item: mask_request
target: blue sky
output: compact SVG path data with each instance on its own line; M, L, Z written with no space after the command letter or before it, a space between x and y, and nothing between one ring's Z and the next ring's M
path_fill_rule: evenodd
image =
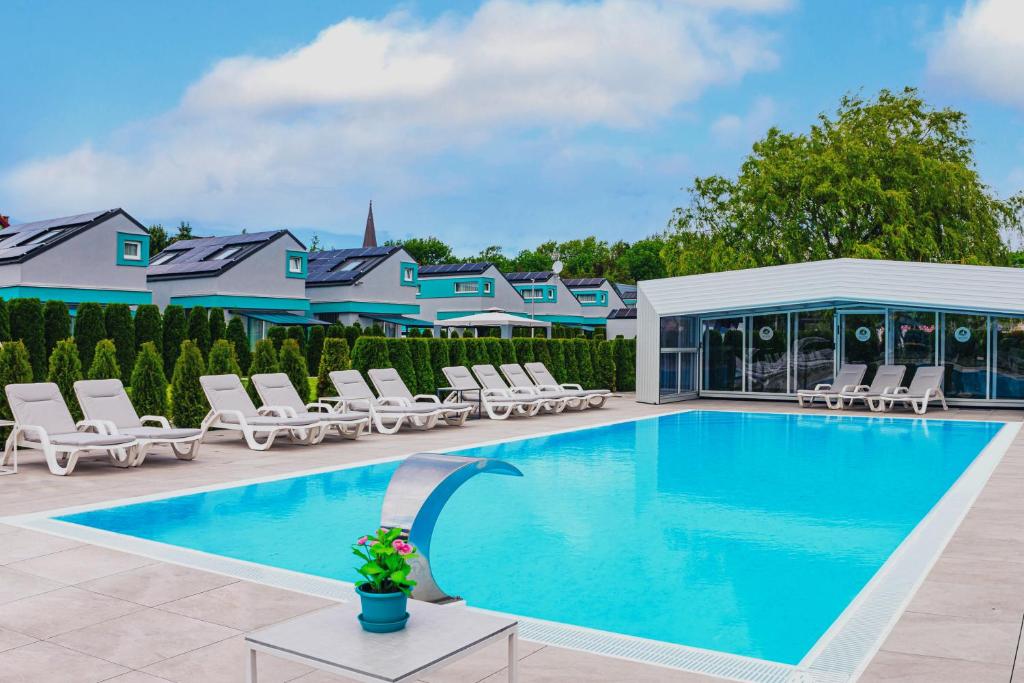
M381 238L436 234L467 255L495 243L512 252L546 240L594 234L609 240L638 238L661 230L696 175L733 173L752 142L771 125L803 131L819 111L832 110L844 92L918 85L931 103L968 112L982 178L1002 196L1024 189L1024 8L1013 0L890 2L754 0L605 0L601 2L299 2L8 2L0 3L0 25L6 27L0 71L5 103L0 110L0 211L22 221L121 205L144 223L189 221L203 234L285 227L339 248L357 242L371 197Z

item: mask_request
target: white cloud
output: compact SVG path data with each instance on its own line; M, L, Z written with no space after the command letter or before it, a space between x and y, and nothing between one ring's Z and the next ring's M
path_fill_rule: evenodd
M774 100L769 97L759 97L754 102L748 112L744 114L728 114L718 117L711 125L710 129L712 134L720 143L728 145L737 145L746 144L764 135L767 130L774 122L776 108Z
M1020 0L968 0L959 15L950 19L929 53L929 73L937 79L973 91L993 100L1024 108L1024 2Z
M473 179L422 168L446 154L487 155L488 144L528 131L567 135L593 126L631 131L657 124L711 87L778 64L771 35L744 24L743 14L784 9L788 0L609 0L588 4L492 0L466 19L450 15L427 23L397 12L379 21L345 20L322 31L313 42L276 57L239 56L221 61L187 90L177 108L156 119L140 122L101 142L87 142L66 154L31 161L0 175L0 188L12 213L35 217L117 204L142 215L187 217L198 222L257 227L278 224L328 226L344 206L363 206L370 191L404 200L464 191Z

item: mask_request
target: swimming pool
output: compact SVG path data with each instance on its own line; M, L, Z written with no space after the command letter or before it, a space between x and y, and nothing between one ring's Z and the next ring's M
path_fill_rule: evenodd
M1002 423L704 411L691 411L455 451L460 454L500 458L519 466L525 477L476 477L460 488L443 512L434 536L432 562L439 585L476 606L540 619L788 664L799 663L904 540L1003 427ZM58 520L219 555L345 581L355 580L348 543L377 524L383 494L397 461L217 490L62 516Z

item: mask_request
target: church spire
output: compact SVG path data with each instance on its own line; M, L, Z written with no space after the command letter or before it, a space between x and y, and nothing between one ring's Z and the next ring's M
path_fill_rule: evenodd
M372 207L372 199L369 205L369 209L365 229L363 243L362 247L378 247L377 242Z

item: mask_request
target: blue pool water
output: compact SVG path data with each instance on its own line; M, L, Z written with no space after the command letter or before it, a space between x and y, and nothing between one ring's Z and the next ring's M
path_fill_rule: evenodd
M695 411L465 450L459 453L505 459L522 469L525 478L482 476L470 480L450 501L436 529L432 561L440 585L477 606L555 621L788 663L797 663L1003 425L994 423ZM226 556L342 580L355 581L349 543L377 525L383 493L397 462L275 481L66 516L66 521Z

